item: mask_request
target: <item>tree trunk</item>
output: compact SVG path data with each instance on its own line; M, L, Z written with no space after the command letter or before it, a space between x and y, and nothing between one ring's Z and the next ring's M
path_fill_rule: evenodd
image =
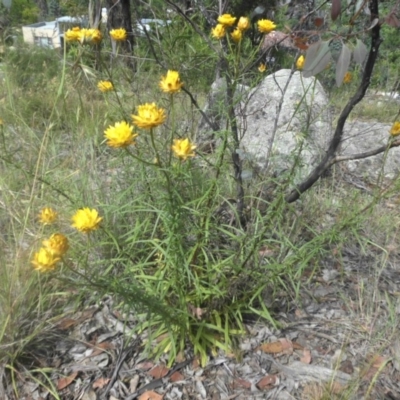
M108 31L113 29L124 28L126 31L128 36L127 40L121 43L119 50L119 54L123 54L129 56L133 56L134 38L132 27L131 15L130 8L130 0L106 0L108 10L107 23L107 27ZM133 58L129 58L128 64L134 67L134 62Z
M89 27L92 28L98 29L100 24L101 18L102 5L102 1L100 0L89 0L88 10L89 16Z
M39 22L45 21L48 15L49 9L48 11L48 7L47 0L35 0L35 3L39 9Z

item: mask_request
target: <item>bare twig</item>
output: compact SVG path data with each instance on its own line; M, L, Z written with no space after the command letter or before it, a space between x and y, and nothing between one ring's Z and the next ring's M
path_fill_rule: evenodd
M318 11L324 6L328 3L328 0L326 0L319 5L319 6L312 10L307 14L301 18L300 23L300 24L307 20L309 17Z
M219 126L211 121L203 110L201 109L196 100L192 94L187 88L183 87L182 86L182 91L183 91L189 96L192 103L195 107L200 113L206 122L210 127L213 131L215 131L219 130Z
M273 75L275 83L281 92L281 98L278 105L276 107L276 116L274 121L274 125L273 129L271 142L268 151L266 159L267 159L267 163L265 169L267 169L269 164L269 161L271 156L272 150L275 140L276 133L278 128L278 124L279 118L284 100L285 95L288 88L291 80L295 71L292 67L292 69L290 75L283 89L283 91L280 87L277 81L276 82L275 74Z
M237 208L238 218L241 225L245 224L244 223L243 213L244 207L244 192L242 176L242 161L237 151L239 148L240 143L236 116L234 100L234 96L236 88L236 84L231 82L231 79L227 70L225 70L226 76L225 76L227 84L227 98L228 112L229 118L232 134L234 141L234 148L231 153L232 160L237 191Z
M138 345L140 348L140 340L136 339L133 344L129 346L125 349L123 349L124 345L122 343L122 348L118 356L118 359L109 382L105 390L101 395L100 399L106 399L109 392L113 386L116 381L118 377L119 372L124 362L133 351L137 349Z

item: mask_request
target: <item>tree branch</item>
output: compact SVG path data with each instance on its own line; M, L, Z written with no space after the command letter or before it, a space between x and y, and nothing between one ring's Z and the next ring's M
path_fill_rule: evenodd
M318 165L303 182L296 186L285 198L287 202L294 202L306 191L314 185L317 181L329 167L331 165L331 161L335 156L341 142L343 134L343 129L346 121L353 108L364 98L366 91L370 84L371 77L378 55L378 50L382 41L380 37L380 24L378 23L371 29L371 47L364 71L361 83L357 91L352 98L351 98L342 111L336 126L335 132L326 154ZM371 21L379 17L378 0L370 0L369 6L371 13Z
M366 158L385 152L386 150L391 148L400 146L400 139L396 139L398 140L392 141L392 142L375 149L366 152L349 155L343 156L337 156L331 159L331 160L328 166L329 167L336 163L346 161Z
M215 53L219 53L218 52L216 48L213 44L212 42L206 34L202 31L199 28L185 13L179 6L172 1L168 0L165 0L166 3L173 7L174 7L178 14L182 16L186 21L188 23L189 23L199 36L203 38L203 39L208 45Z

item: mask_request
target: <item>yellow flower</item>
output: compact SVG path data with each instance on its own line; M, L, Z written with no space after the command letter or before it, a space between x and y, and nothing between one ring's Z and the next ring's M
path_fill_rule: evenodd
M124 28L121 28L117 29L112 29L109 33L112 39L116 41L125 41L127 38L127 33L125 29Z
M106 137L108 146L116 148L126 147L130 145L130 144L134 144L134 138L139 135L133 133L133 127L124 121L120 122L116 122L114 126L109 126L109 128L105 130L104 135Z
M69 245L68 240L65 236L59 233L58 233L51 235L49 239L43 241L43 244L44 248L51 252L53 255L62 257L61 256L69 249Z
M174 139L174 143L172 147L175 156L185 161L188 157L193 157L196 155L195 154L193 150L197 147L194 145L187 138L185 139Z
M46 248L41 248L39 251L34 254L34 257L32 261L31 261L34 266L34 269L43 272L49 271L54 269L56 265L60 260L60 258L56 255Z
M49 207L46 207L42 209L38 217L40 222L45 225L50 224L52 224L57 218L57 212L53 210L53 209Z
M394 137L400 135L400 121L395 121L390 131L390 134Z
M101 32L97 29L87 29L85 28L80 30L78 33L79 40L82 44L86 43L91 44L96 44L100 42L102 38L102 36Z
M300 70L302 70L304 66L305 60L304 56L302 55L297 59L296 64L296 68Z
M97 44L101 42L102 38L102 34L100 30L98 29L94 29L90 30L94 32L90 33L92 34L92 42L95 44Z
M98 228L99 224L103 218L98 216L98 211L94 209L84 208L77 211L72 218L72 223L73 221L72 227L76 228L77 230L82 232L87 233Z
M231 33L231 36L233 40L233 41L237 43L241 41L242 37L242 31L237 28Z
M276 26L274 22L270 20L262 19L257 22L258 26L258 30L262 33L268 33L272 31L276 28Z
M212 36L217 39L221 39L225 36L226 30L225 26L221 24L217 24L215 28L212 29Z
M71 29L68 29L64 34L66 41L79 41L80 33L80 27L75 27Z
M345 77L344 75L343 83L350 83L352 80L352 76L351 72L346 72Z
M91 40L86 40L87 29L85 28L81 29L77 33L78 41L83 44L84 43L88 42Z
M162 124L166 120L165 110L161 108L157 108L156 103L146 103L146 104L138 106L138 115L132 115L132 117L134 124L141 128L150 129Z
M168 70L167 75L161 78L159 85L163 92L170 93L175 93L180 91L183 84L180 80L180 77L178 72L176 71Z
M267 68L265 64L261 63L258 68L259 72L263 73L264 72L265 72Z
M4 123L2 119L0 117L0 125L3 125Z
M237 29L242 30L240 31L245 31L249 29L250 25L250 23L249 18L245 17L240 17L237 25Z
M97 85L98 89L102 92L106 92L114 90L114 88L112 82L108 81L99 81Z
M218 17L218 22L223 25L227 27L234 25L236 18L229 14L224 14Z

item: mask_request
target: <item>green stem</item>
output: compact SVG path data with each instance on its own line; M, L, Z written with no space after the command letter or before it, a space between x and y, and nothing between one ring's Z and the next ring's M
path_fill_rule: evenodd
M207 234L207 228L208 222L212 214L211 206L213 201L215 197L215 193L217 188L218 179L223 165L225 151L226 151L228 143L228 135L224 134L224 139L219 157L217 161L216 168L216 174L214 179L209 189L205 196L206 198L206 204L205 209L209 212L203 216L200 223L200 227L195 246L193 251L190 256L188 260L188 265L195 264L199 252L204 238Z
M141 163L151 166L156 167L158 167L157 163L155 163L149 162L143 159L142 159L131 152L130 151L126 146L125 148L125 150L129 155L130 156Z
M27 170L23 167L16 164L12 161L1 155L0 154L0 159L13 166L17 169L26 173L30 176L42 183L46 184L47 185L56 192L61 195L68 200L73 204L75 204L71 197L70 197L63 191L55 186L45 179L39 176L38 176L34 173Z
M174 99L173 94L170 95L171 113L171 129L169 145L169 153L168 166L172 165L171 164L172 156L172 149L174 136L175 126L175 118Z
M170 176L168 171L164 168L163 168L160 156L155 143L154 132L153 128L151 128L150 131L151 144L153 148L154 152L156 156L156 162L154 165L160 169L164 175L166 180L169 199L170 204L171 208L171 212L172 216L174 214L175 206L174 195L173 197L172 186Z

